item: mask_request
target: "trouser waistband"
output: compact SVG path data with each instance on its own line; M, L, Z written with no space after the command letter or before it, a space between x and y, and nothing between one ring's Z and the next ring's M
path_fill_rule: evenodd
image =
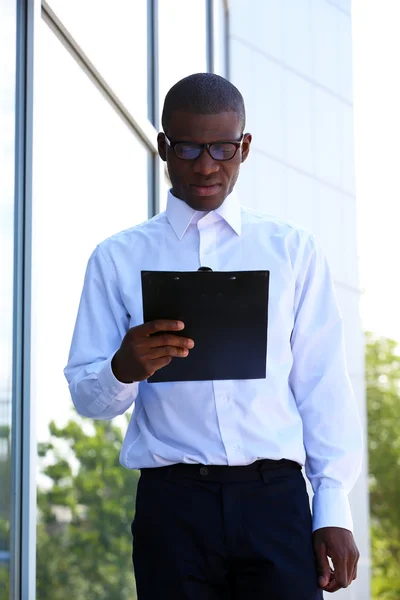
M141 476L145 479L194 479L198 480L219 482L238 481L253 481L259 479L265 480L266 476L274 476L277 470L284 471L297 470L301 470L301 466L296 462L285 459L278 460L262 459L248 465L242 466L209 465L197 464L176 464L168 466L142 469Z

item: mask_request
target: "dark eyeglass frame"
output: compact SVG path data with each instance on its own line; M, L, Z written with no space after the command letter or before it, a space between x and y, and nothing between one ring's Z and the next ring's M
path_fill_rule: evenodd
M242 134L239 141L225 140L211 143L203 144L194 142L186 141L171 141L168 137L164 132L164 136L167 144L173 151L176 157L181 160L185 160L190 161L197 160L203 153L205 148L212 159L218 162L225 162L231 160L236 156L237 152L242 145L244 140L244 134ZM211 153L211 147L214 145L219 145L222 144L230 144L235 146L235 152L230 158L224 159L215 158ZM200 149L199 156L192 158L184 158L177 155L175 151L175 146L178 144L184 144L197 147Z

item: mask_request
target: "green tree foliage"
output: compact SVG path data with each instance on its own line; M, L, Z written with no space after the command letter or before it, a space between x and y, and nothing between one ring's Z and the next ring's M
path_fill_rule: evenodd
M57 428L54 422L50 424L51 442L39 445L43 473L48 477L48 485L38 487L37 571L37 600L64 600L70 596L75 600L134 600L136 596L131 559L131 543L130 524L134 515L138 472L126 470L119 463L119 454L122 443L122 433L121 428L109 421L93 421L93 432L86 432L81 421L71 420L64 428Z
M371 334L367 334L366 353L366 375L368 410L368 441L369 455L371 519L373 595L376 600L400 600L400 351L395 341L384 338L374 338Z
M9 596L10 596L9 581L9 571L8 564L6 563L0 563L0 598L3 599L8 600Z

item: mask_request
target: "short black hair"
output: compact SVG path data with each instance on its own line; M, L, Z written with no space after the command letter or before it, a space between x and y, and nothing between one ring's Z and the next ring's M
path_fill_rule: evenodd
M244 130L246 117L243 97L239 90L230 82L226 79L218 75L211 73L197 73L189 76L179 81L170 89L165 98L162 116L162 126L165 132L168 133L168 127L171 115L175 111L188 112L194 114L218 114L224 112L236 112L240 119L242 134Z

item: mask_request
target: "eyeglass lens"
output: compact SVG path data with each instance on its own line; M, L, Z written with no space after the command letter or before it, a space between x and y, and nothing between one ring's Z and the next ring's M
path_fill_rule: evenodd
M217 143L209 145L209 150L210 154L214 160L229 160L236 154L236 146L231 143L227 142L225 143ZM201 145L192 143L177 143L174 148L176 155L180 158L190 160L198 158L204 149Z

